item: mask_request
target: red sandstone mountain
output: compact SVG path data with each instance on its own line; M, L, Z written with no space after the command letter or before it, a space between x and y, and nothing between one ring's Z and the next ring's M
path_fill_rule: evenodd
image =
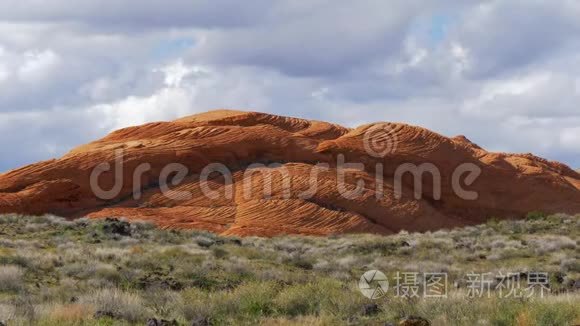
M448 138L418 127L392 123L379 126L388 130L387 137L370 133L376 124L350 129L327 123L264 114L233 111L215 111L168 122L159 122L119 130L102 139L75 149L60 159L38 163L0 175L0 213L55 214L70 217L88 216L92 218L123 217L134 220L150 220L163 227L203 229L227 235L255 235L302 234L325 235L337 233L364 232L387 234L401 230L422 231L480 223L491 217L502 218L519 218L532 211L580 213L580 174L562 164L541 159L530 154L520 155L487 152L463 137ZM101 163L115 164L116 150L123 149L123 180L119 195L110 200L99 199L90 187L91 172ZM440 170L442 183L440 200L436 200L432 178L424 176L421 200L414 197L414 179L407 173L403 179L403 196L398 200L395 195L394 179L396 168L405 163L432 163ZM223 194L230 185L218 174L213 174L209 186L223 195L209 200L202 192L198 175L209 163L222 163L233 172L233 197L227 198ZM185 180L176 186L171 186L172 192L187 191L191 196L171 199L161 193L158 176L168 163L179 163L187 166L189 173ZM466 200L458 197L452 186L452 176L457 167L465 163L471 163L481 168L481 175L469 186L463 184L464 188L479 193L478 200ZM342 154L348 163L364 163L365 171L348 170L346 183L354 188L361 179L365 182L362 195L347 199L338 190L337 158ZM282 166L260 169L272 172L272 194L267 197L262 189L268 174L256 172L247 184L252 193L245 196L244 175L250 164L280 162ZM135 167L148 162L152 168L141 179L144 186L141 198L134 200L132 177ZM303 199L299 194L309 188L312 170L316 163L329 163L330 169L318 169L318 189L313 195ZM382 157L371 156L364 141L371 142L390 142L391 150ZM116 179L113 172L100 175L99 186L109 190ZM383 181L376 182L376 165L383 164ZM292 197L286 199L283 186L288 183ZM385 194L376 199L376 193L381 185Z

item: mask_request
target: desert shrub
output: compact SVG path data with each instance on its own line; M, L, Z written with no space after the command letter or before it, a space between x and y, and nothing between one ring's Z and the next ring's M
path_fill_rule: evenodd
M493 229L498 228L500 223L501 219L500 219L496 217L489 217L485 225L488 227L493 228Z
M136 293L125 292L118 289L104 289L94 291L79 298L79 303L81 304L93 306L95 311L99 311L109 313L116 318L117 318L131 322L137 322L142 321L147 318L148 312L145 308L142 298Z
M30 324L35 324L38 314L37 308L35 305L34 299L28 292L21 291L18 296L12 298L11 303L13 307L14 317L19 318L26 320Z
M566 259L561 262L561 266L562 270L569 272L573 272L580 273L580 260L578 259Z
M389 239L381 239L377 239L358 244L355 248L355 254L366 254L387 255L392 255L400 246L401 244Z
M571 302L567 302L563 301L557 302L547 299L546 303L541 300L534 302L528 310L530 313L531 319L535 321L536 325L570 325L576 318L580 317L580 309Z
M23 279L24 272L21 267L17 266L9 265L4 266L0 266L0 291L4 292L9 291L17 291L21 289L23 285Z
M127 258L132 253L131 249L124 248L110 247L98 247L94 253L94 257L102 261L119 262Z
M245 247L237 247L229 248L230 254L240 257L244 257L250 260L274 260L277 255L272 251L264 251L257 248L244 246Z
M65 265L62 269L63 274L69 277L83 280L91 278L95 275L96 271L96 266L93 264L88 264L85 262L78 262L74 263Z
M314 263L313 259L310 259L302 255L293 255L289 257L286 257L283 261L284 263L301 269L308 270L312 270L313 268Z
M5 215L0 215L0 224L9 224L16 225L25 217L18 215L12 214L9 214ZM30 217L28 218L32 218L34 217Z
M255 280L263 282L275 282L283 284L287 284L298 283L304 281L304 274L291 271L284 269L262 268L253 272Z
M56 286L43 287L40 289L39 298L41 302L45 302L55 304L67 304L76 301L79 291L77 281L69 278L65 278L60 280L59 284Z
M350 270L354 268L359 268L364 265L363 260L365 260L365 256L347 255L346 256L336 259L336 263L337 267L341 268L344 270Z
M428 239L421 240L418 244L418 248L425 249L433 249L446 250L452 247L453 245L453 241L449 239L433 238L426 238Z
M160 245L176 245L184 243L186 239L185 235L182 232L173 230L162 230L156 229L152 231L150 236L148 236L148 239Z
M144 235L152 231L156 231L156 227L154 223L147 221L132 221L131 224L132 230L134 231L134 235L132 236L139 235Z
M175 291L165 290L161 288L156 289L151 289L142 293L143 302L145 303L145 306L155 313L156 316L165 317L169 318L175 311L180 301L180 296Z
M189 280L188 285L190 287L196 287L201 289L210 290L219 290L223 286L228 287L232 286L229 284L225 284L221 283L207 271L200 270L194 271L184 273L180 278Z
M316 286L319 290L320 314L325 315L338 316L343 319L347 319L360 313L360 309L364 303L367 303L367 299L360 295L353 295L353 293L357 293L359 286L351 282L344 283L335 279L323 278L316 280Z
M504 326L510 326L515 324L517 319L525 308L522 301L506 300L496 299L498 300L495 311L490 315L490 320L493 325Z
M8 256L0 256L0 265L16 265L25 268L27 268L31 266L31 261L25 257L18 255L12 255Z
M217 311L216 301L220 301L221 297L219 293L214 293L210 298L210 294L206 291L196 288L191 288L181 292L181 299L177 305L177 310L180 312L184 319L189 321L197 319L201 319L210 320L215 319L216 309Z
M221 267L225 273L229 273L239 275L245 278L249 278L253 276L253 271L257 268L258 264L255 264L247 259L233 256L229 256L227 260L223 261Z
M121 274L119 272L114 266L110 265L102 264L100 264L95 267L94 277L98 279L104 280L114 285L118 285L122 282L123 278Z
M214 247L216 248L212 248L212 252L215 258L220 259L226 258L229 254L227 250L224 249L219 247Z
M530 243L535 249L536 254L542 254L555 252L561 250L576 249L577 245L575 241L568 237L564 236L545 236L538 239L531 240Z
M34 233L38 232L43 231L50 227L50 225L45 223L27 223L23 229L24 232L29 233Z
M275 311L273 300L278 290L278 286L270 282L256 283L246 283L232 290L208 291L194 288L186 290L182 292L182 299L178 309L185 320L209 320L218 324L232 324L234 320L254 321L262 317L272 315Z
M290 254L295 253L299 253L303 252L303 244L296 241L295 238L291 237L281 237L273 240L273 248L278 251L290 253Z
M274 307L273 300L278 290L278 286L273 283L263 282L265 283L251 283L243 284L230 293L229 298L229 309L234 310L232 312L240 314L244 316L252 317L267 316L274 312Z
M507 248L503 249L495 250L493 254L489 255L488 259L491 260L505 260L521 258L529 258L533 256L533 254L529 249L521 248L523 249L511 248Z
M529 212L526 216L526 220L531 221L535 221L542 220L546 218L546 214L542 212L538 211L532 211L534 212Z
M284 315L293 316L315 314L319 313L321 301L325 295L325 289L321 288L318 284L309 283L307 284L300 284L284 288L276 297L274 301L279 312Z

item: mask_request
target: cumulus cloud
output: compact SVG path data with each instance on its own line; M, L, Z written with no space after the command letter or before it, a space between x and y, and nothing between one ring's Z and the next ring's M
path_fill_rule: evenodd
M569 47L577 47L579 41L576 36L580 29L580 5L577 1L571 0L544 1L538 0L521 0L505 1L495 0L483 2L467 9L462 19L462 23L453 33L462 46L469 50L474 60L470 73L470 77L479 79L491 77L502 74L517 72L517 70L542 60L549 60L551 55L555 55Z
M548 117L575 116L579 115L577 108L580 94L575 91L576 83L573 76L547 71L535 71L527 75L491 81L482 86L479 96L467 100L462 112L477 117L492 117L501 118L513 116L538 117L550 118Z
M333 76L358 69L378 60L383 60L399 53L413 19L421 14L431 6L414 0L408 1L392 1L361 0L337 4L332 1L316 1L310 6L292 6L287 2L279 7L282 14L280 19L266 21L268 25L258 24L251 27L233 30L218 30L208 33L203 47L196 48L192 54L192 59L224 64L242 64L266 67L277 70L289 75L302 76Z
M332 121L351 126L377 120L398 121L421 125L451 136L461 133L491 150L529 152L580 166L580 126L578 66L580 4L573 0L541 1L537 0L443 1L334 1L196 0L140 1L84 0L74 1L7 0L0 4L0 171L60 155L79 144L98 138L117 128L158 120L167 120L211 109L228 107Z
M26 83L29 82L37 82L50 77L50 75L55 73L60 62L60 58L51 50L44 50L46 51L34 52L27 52L23 54L24 59L17 73L17 78L21 81Z
M564 128L560 134L560 140L563 145L571 151L580 154L580 127L572 127L568 128Z

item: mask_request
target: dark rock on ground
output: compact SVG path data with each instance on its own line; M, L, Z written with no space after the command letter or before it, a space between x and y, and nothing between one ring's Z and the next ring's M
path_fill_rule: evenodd
M197 244L201 247L206 248L208 248L216 244L216 241L212 240L214 239L205 238L201 238L197 240Z
M235 239L230 239L229 242L234 245L238 246L242 246L243 245L242 240L234 238Z
M151 318L147 320L146 326L177 326L179 325L176 320L172 320L170 321L163 319L159 320L155 318Z
M106 233L111 234L115 234L123 236L131 236L131 227L130 223L114 218L107 218L104 223L103 230Z
M408 316L403 319L399 322L399 326L429 326L432 324L426 319L421 317L415 316Z
M365 304L362 308L362 315L367 316L375 315L380 312L380 309L378 305L376 304Z
M562 272L556 272L554 277L557 283L559 284L563 284L566 279L566 274Z
M580 290L580 279L578 280L570 280L569 285L570 283L569 287L571 290L576 291Z
M94 313L94 317L95 319L108 318L112 318L112 319L116 318L116 316L113 312L109 311L99 310Z
M212 324L209 318L207 317L196 317L192 322L191 326L211 326Z

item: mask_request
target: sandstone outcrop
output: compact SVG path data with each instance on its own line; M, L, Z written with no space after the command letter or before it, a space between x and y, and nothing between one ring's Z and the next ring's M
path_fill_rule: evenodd
M167 228L196 228L227 235L274 236L284 234L326 235L340 233L367 232L388 234L402 230L423 231L480 223L489 218L520 218L530 211L580 213L580 174L563 164L546 160L529 154L490 153L461 136L449 138L419 127L395 123L373 124L351 129L328 123L250 112L220 110L192 116L170 122L158 122L116 131L102 139L76 148L61 158L29 165L0 175L0 213L44 214L48 213L74 218L85 216L93 218L122 217L132 220L147 220ZM397 192L397 171L403 164L419 166L426 163L437 168L441 181L440 192L431 174L422 175L419 190L411 173L401 174L402 193ZM217 172L210 174L208 183L199 179L204 167L217 162L231 171L231 180ZM90 180L98 166L104 173L97 174L98 187L111 190L119 183L118 193L112 198L97 196ZM471 182L455 177L458 167L467 165L480 169L479 175ZM175 184L177 172L160 179L161 173L171 164L188 168L184 179ZM461 188L477 195L477 199L465 199L457 194L457 181ZM340 161L363 164L364 169L341 165ZM362 186L356 196L344 196L345 192L352 192L358 186ZM386 145L386 150L378 154L372 146ZM136 183L133 176L136 169L144 169ZM207 188L219 196L207 197ZM108 163L111 169L105 172L102 163ZM317 188L311 192L314 174ZM271 191L265 191L264 185L271 185ZM166 186L162 179L170 181Z

